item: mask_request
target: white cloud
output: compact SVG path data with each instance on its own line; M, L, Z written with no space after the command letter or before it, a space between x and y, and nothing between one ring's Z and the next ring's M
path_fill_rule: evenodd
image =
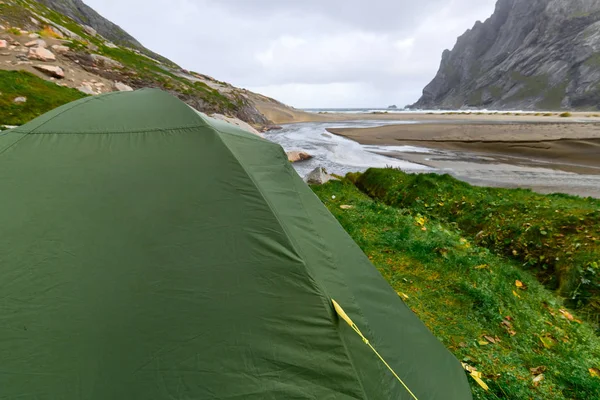
M109 19L118 24L151 49L190 69L272 96L297 107L330 107L404 105L417 100L423 87L432 79L438 69L442 51L453 46L457 37L478 20L487 18L492 13L495 0L423 0L419 2L404 0L251 0L87 0L88 4Z

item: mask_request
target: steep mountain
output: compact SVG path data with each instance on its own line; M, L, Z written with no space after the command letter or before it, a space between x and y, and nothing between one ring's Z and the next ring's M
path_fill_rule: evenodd
M262 130L272 123L265 114L277 112L293 114L297 111L267 97L239 88L205 75L183 69L173 62L150 51L122 29L104 18L80 0L0 0L0 71L19 71L32 74L42 79L54 82L58 85L77 89L89 96L117 90L129 90L146 87L160 88L171 93L198 110L211 114L219 114L240 119ZM10 120L20 120L16 113L20 107L11 107L16 109L10 116ZM27 75L22 82L33 82ZM0 103L10 100L0 98ZM44 107L38 106L39 111L44 111ZM9 79L15 79L14 73ZM47 104L56 104L50 100Z
M80 0L37 0L41 3L61 14L70 18L76 22L84 26L90 27L105 38L116 44L126 46L140 50L143 53L162 61L168 62L170 61L153 52L146 48L133 37L117 25L106 19L99 14L93 9L85 4Z
M439 71L433 81L423 89L423 95L413 108L438 108L453 109L465 107L504 109L600 109L600 0L498 0L494 14L483 23L478 21L475 26L460 37L452 51L444 51Z

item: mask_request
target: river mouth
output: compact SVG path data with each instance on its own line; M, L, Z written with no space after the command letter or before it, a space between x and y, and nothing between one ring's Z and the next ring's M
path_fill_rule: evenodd
M315 157L310 160L295 163L294 167L302 178L317 167L323 167L330 173L344 175L350 172L362 172L369 168L397 168L409 173L447 173L475 185L514 188L528 188L541 193L562 193L600 198L600 176L597 171L590 171L583 169L562 170L548 162L533 159L509 157L501 154L487 154L451 151L414 146L362 145L352 140L330 133L326 129L341 128L369 128L387 125L406 124L419 124L419 121L396 121L359 120L339 122L314 122L283 125L283 129L266 133L266 138L281 145L286 151L301 150Z
M351 121L344 122L314 122L283 125L283 129L266 133L265 137L269 140L279 144L287 151L301 150L314 157L310 160L294 163L295 170L303 177L317 167L323 167L330 173L341 175L351 172L360 172L372 167L377 168L393 167L409 172L433 172L433 168L417 163L395 157L391 157L383 153L390 150L406 152L427 153L429 149L412 146L365 146L351 140L328 132L328 128L346 128L373 127L396 124L412 124L417 123L412 121Z

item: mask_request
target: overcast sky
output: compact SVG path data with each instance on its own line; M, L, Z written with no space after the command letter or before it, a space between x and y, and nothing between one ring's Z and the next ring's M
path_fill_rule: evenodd
M457 37L479 20L483 21L492 14L496 0L83 0L101 14L126 30L148 48L173 60L181 66L275 98L296 107L370 107L412 104L419 98L423 88L436 74L443 49L454 47Z

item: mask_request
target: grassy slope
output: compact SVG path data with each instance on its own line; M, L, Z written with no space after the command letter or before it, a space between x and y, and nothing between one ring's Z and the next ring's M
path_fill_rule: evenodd
M560 311L563 306L558 298L538 282L535 277L512 261L502 258L462 237L452 225L433 221L405 210L394 208L372 200L348 181L330 183L313 189L398 293L444 344L461 360L481 372L490 389L486 392L471 379L475 399L585 399L600 398L600 379L592 376L589 368L600 368L600 340L588 324L570 321ZM501 339L499 343L490 343L484 336ZM536 384L533 379L543 372L543 379ZM354 209L342 210L339 205L353 205ZM516 287L517 280L526 286L525 290Z
M66 103L85 97L85 95L77 90L59 86L52 82L46 81L30 73L23 71L0 71L0 125L20 125L40 115ZM27 103L14 103L14 99L21 96L26 97Z
M540 195L527 190L488 188L475 187L448 176L440 176L435 174L413 175L390 169L373 169L358 177L357 184L364 192L392 206L408 209L414 214L420 213L440 221L456 224L466 237L498 254L514 259L535 273L542 282L569 300L569 306L583 308L581 312L597 324L600 311L600 200L580 198L561 194L551 195Z

